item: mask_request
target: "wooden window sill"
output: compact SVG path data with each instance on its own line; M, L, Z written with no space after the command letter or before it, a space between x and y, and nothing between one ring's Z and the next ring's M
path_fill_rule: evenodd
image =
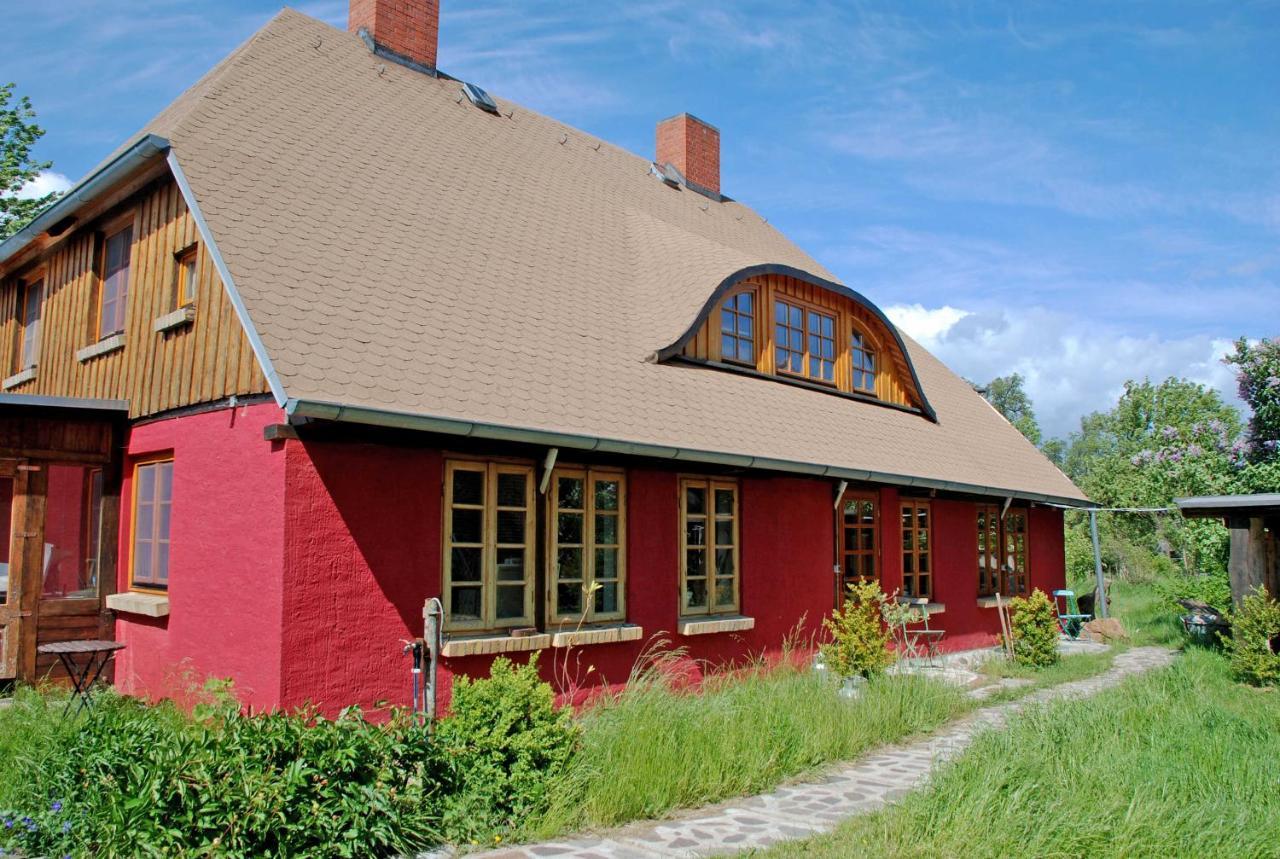
M76 354L77 360L82 363L106 355L124 348L126 342L124 333L118 333L109 336L95 343L80 349Z
M619 643L639 640L643 635L643 628L637 625L625 624L589 627L552 634L552 648Z
M997 601L995 596L980 596L977 600L977 604L979 608L997 608ZM1018 598L1014 595L1006 596L1001 594L1001 600L1007 608L1013 599Z
M194 321L196 312L195 304L181 307L174 311L158 318L154 322L154 330L158 333L164 333L190 324Z
M106 607L114 611L153 617L164 617L170 614L168 595L160 594L133 592L125 592L108 595L105 600Z
M901 605L905 605L926 610L930 616L944 613L946 609L946 604L919 599L899 597L896 601Z
M32 366L4 379L0 385L5 391L34 380L37 374L37 370L36 366Z
M461 636L450 637L444 644L441 653L445 658L456 657L499 654L540 650L551 646L552 638L551 634L541 633L527 636L513 636L505 634L496 634Z
M755 624L754 618L738 615L728 615L716 616L712 615L701 618L689 618L681 619L678 623L678 631L680 635L689 636L744 631L753 629Z

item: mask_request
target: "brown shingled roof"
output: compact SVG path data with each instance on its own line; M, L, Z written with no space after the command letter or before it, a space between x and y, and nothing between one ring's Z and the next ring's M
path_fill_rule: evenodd
M487 114L460 100L457 81L433 78L374 57L358 38L286 9L147 129L166 136L289 401L311 401L697 451L705 451L1007 490L1020 495L1083 499L1080 491L980 397L920 346L907 340L908 351L938 420L761 379L650 359L684 333L721 280L748 266L779 263L831 280L832 275L747 207L671 188L649 175L649 161L497 97L502 116Z

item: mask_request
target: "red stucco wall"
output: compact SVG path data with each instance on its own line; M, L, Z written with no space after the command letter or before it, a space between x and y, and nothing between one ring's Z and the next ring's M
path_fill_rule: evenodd
M133 428L129 434L121 508L119 590L127 589L132 465L137 458L168 451L174 455L169 602L170 616L156 619L118 612L115 635L128 646L117 658L115 682L123 691L155 697L190 698L191 688L210 676L233 678L239 698L251 707L273 707L280 699L280 633L282 606L283 509L285 457L282 445L263 440L263 426L282 421L282 412L272 404L257 404L158 421Z

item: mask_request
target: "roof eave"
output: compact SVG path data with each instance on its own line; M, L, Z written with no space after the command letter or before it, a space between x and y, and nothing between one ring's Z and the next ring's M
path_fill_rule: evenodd
M1092 506L1086 499L943 480L915 475L906 475L724 452L636 442L594 436L496 424L438 416L400 412L331 402L290 398L284 407L290 418L309 418L529 444L742 468L749 468L847 480L883 483L891 485L1022 500L1080 508Z
M0 267L20 253L49 228L99 199L103 195L111 192L120 182L136 172L153 159L167 153L170 147L168 139L149 133L143 136L75 185L68 192L44 209L28 224L0 244Z

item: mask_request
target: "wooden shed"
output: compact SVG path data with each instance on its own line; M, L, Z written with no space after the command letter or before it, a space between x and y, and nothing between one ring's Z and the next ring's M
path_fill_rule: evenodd
M1193 497L1174 499L1183 516L1194 518L1221 518L1230 532L1230 549L1229 572L1233 600L1238 604L1245 595L1258 587L1264 587L1273 596L1280 596L1280 563L1277 534L1280 529L1280 493L1263 493L1259 494Z

